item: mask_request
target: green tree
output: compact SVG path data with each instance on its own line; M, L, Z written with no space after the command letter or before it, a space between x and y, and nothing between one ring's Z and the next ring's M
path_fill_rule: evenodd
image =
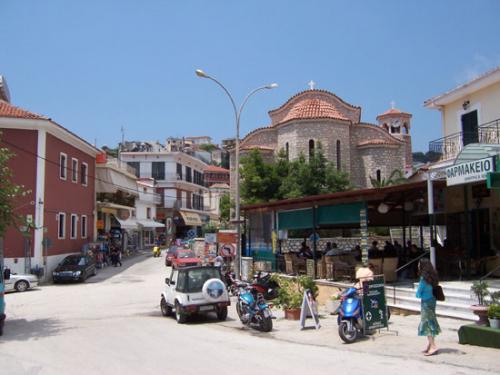
M213 151L217 149L217 148L218 147L213 144L203 144L199 145L200 150L202 150L211 153Z
M23 187L12 182L12 173L7 164L10 158L11 158L15 155L10 152L10 150L4 147L0 147L0 237L3 237L8 227L16 223L19 219L17 215L15 214L13 206L16 198L27 194Z
M226 193L221 196L219 204L220 218L221 223L225 224L229 223L230 219L230 209L232 205L231 202L229 193Z
M398 185L407 182L407 179L406 179L401 171L396 169L395 171L394 169L388 179L381 179L380 181L375 178L369 177L372 185L375 188L380 188L389 186L394 185Z
M282 181L280 189L281 195L285 198L293 198L314 195L331 193L348 190L351 186L347 173L340 171L330 162L325 157L320 147L310 156L309 161L307 161L304 155L300 154L298 158L290 163L287 176Z
M264 159L259 150L255 149L250 151L251 152L241 158L241 162L240 175L242 180L240 186L241 198L244 204L250 204L264 202L276 199L279 188L279 181L274 164L265 162Z

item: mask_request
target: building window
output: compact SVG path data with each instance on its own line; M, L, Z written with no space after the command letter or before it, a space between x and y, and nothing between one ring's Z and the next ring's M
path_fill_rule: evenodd
M81 168L81 174L80 178L81 182L82 185L87 186L88 184L88 164L86 163L82 163Z
M85 239L86 237L87 239L87 217L86 215L82 215L81 220L81 238Z
M285 147L286 159L289 160L289 144L290 143L286 142Z
M60 173L60 178L64 180L68 179L67 178L67 155L63 153L60 153L60 161L59 165Z
M192 182L192 169L190 167L186 167L186 181L188 182Z
M403 124L403 134L409 134L408 125L406 122Z
M182 164L178 163L177 164L176 166L177 180L182 180L183 178L183 171Z
M65 237L65 222L66 214L64 213L58 213L57 217L58 223L58 239L64 239Z
M146 217L147 219L151 219L151 209L152 208L148 207L146 209Z
M164 180L165 178L165 163L163 162L152 162L152 178L154 178L156 180Z
M376 172L376 178L378 182L381 182L381 171L378 169Z
M75 214L71 214L71 218L70 235L70 239L76 239L77 235L77 215Z
M127 165L134 169L134 172L133 172L138 179L140 176L140 162L127 162Z
M315 144L314 140L310 139L312 140L309 140L309 156L311 159L314 155L314 150Z
M337 170L341 171L341 144L340 140L337 140L336 143L336 154Z
M72 182L77 183L78 179L78 160L74 158L72 158L71 166L71 170Z

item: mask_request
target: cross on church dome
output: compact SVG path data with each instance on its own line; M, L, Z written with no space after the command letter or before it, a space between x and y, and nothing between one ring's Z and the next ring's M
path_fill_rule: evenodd
M310 88L310 90L314 90L314 86L316 85L316 81L315 83L312 79L308 84Z

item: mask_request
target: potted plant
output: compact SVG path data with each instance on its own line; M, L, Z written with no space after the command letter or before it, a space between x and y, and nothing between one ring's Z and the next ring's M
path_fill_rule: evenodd
M500 304L491 304L488 308L488 317L490 325L491 328L500 329Z
M334 294L326 301L326 308L328 312L332 315L336 314L341 302L341 292Z
M488 283L482 280L478 280L473 283L471 287L471 291L474 295L478 303L473 305L470 307L474 314L475 314L480 318L476 323L479 325L488 325L487 315L488 317L488 307L486 304L485 297L489 294L488 289Z
M275 306L283 308L285 315L285 319L297 320L300 319L301 307L303 299L304 291L308 289L312 291L314 297L316 298L318 293L318 288L312 279L306 275L294 278L289 278L279 277L279 283L280 287L278 291L278 296L275 301Z

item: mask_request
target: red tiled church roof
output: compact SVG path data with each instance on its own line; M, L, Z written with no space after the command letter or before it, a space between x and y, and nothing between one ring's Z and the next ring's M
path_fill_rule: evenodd
M6 101L0 100L0 117L16 118L27 119L41 119L48 120L48 118L44 116L33 113L12 105Z
M210 165L203 171L208 172L216 172L223 173L221 172L227 173L231 172L227 169L213 165Z
M377 119L381 117L387 116L390 115L403 115L412 116L408 113L407 113L395 108L392 108L377 116Z
M330 103L320 98L312 98L300 101L295 105L291 108L287 115L280 121L282 123L293 120L302 119L318 119L325 118L345 120L350 120L334 106Z

